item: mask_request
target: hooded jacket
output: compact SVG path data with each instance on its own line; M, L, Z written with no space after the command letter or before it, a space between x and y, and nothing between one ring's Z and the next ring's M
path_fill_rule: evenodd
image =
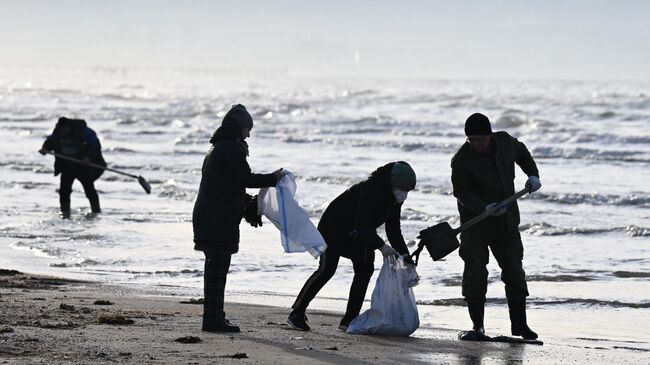
M106 167L106 163L101 152L101 144L96 134L91 128L87 127L85 120L79 119L72 119L61 117L58 121L56 126L52 134L48 136L43 144L42 148L48 151L52 151L62 154L60 128L63 127L70 127L70 133L69 139L76 145L79 153L69 156L81 160L88 158L92 163ZM92 167L85 166L79 163L55 157L54 168L54 174L55 176L62 172L80 173L93 180L97 180L105 170Z
M367 257L366 252L372 250L380 248L384 243L383 239L376 233L377 228L384 223L388 242L401 254L409 254L401 232L400 222L401 208L402 204L397 203L392 191L390 175L394 162L380 167L371 174L368 179L354 185L341 194L331 202L321 217L318 227L328 246L328 250L332 250L345 257L352 258Z
M267 174L260 174L252 173L246 159L248 154L248 147L242 136L240 127L236 118L224 118L222 124L215 132L210 140L212 145L204 159L202 170L202 177L197 198L193 210L193 225L195 249L204 251L208 250L232 254L238 252L240 236L239 225L243 216L244 207L247 200L246 188L254 188L271 187L276 185L276 177L273 173Z
M452 173L453 194L457 199L457 203L462 224L485 211L486 205L500 201L514 194L515 162L527 176L533 175L539 177L538 169L530 153L524 144L505 132L497 132L492 135L490 153L482 154L474 151L468 143L464 144L454 156L451 163ZM519 209L516 201L509 205L505 214L506 223L509 230L516 230L520 222ZM480 227L502 218L498 217L489 217L475 227Z

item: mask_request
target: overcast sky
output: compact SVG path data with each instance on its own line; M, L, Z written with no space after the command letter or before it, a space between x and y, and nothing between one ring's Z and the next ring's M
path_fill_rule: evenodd
M382 1L331 0L327 1L242 0L238 1L99 0L17 1L2 0L0 4L0 66L75 67L202 68L281 69L292 75L335 76L477 78L650 79L650 1L632 0L460 1Z

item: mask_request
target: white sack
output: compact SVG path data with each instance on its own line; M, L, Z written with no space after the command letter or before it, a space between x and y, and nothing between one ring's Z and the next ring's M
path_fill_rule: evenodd
M295 175L289 172L277 183L276 187L260 189L258 196L258 213L263 215L267 218L280 230L281 236L281 242L285 252L288 253L308 251L314 258L318 258L325 250L327 246L321 234L310 220L308 212L298 204L294 197L297 186L295 182Z
M371 308L361 314L350 323L346 333L404 336L410 336L419 326L419 317L413 291L411 287L417 285L419 278L414 266L405 264L402 258L396 259L392 256L385 258L372 295Z

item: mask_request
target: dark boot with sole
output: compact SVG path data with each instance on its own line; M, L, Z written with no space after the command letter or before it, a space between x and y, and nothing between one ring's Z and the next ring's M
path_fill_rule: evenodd
M304 331L310 331L310 327L307 320L305 313L301 312L292 311L289 316L287 322L291 327L297 330Z
M490 339L485 335L484 322L484 302L467 302L469 314L473 324L473 329L470 331L461 331L458 335L458 339L466 341L486 341Z
M537 333L530 329L527 324L526 311L526 298L524 297L522 298L508 298L508 304L511 323L511 334L515 336L520 336L527 340L533 340L538 338Z
M68 199L64 199L60 198L60 214L61 218L65 219L69 219L70 217L70 200Z
M98 198L94 199L89 199L90 204L92 213L96 214L101 213L101 210L99 200Z
M240 327L230 323L228 319L224 319L210 325L203 324L202 331L206 332L221 333L235 333L240 332Z

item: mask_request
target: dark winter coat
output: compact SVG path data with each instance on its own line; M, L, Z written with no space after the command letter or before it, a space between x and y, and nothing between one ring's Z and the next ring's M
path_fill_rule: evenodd
M47 137L42 147L44 150L51 151L62 154L61 145L60 126L69 126L71 131L69 138L78 149L78 153L68 156L81 160L88 158L90 162L102 166L107 166L101 151L101 145L94 130L88 127L85 120L77 119L60 118L52 134ZM103 174L104 170L92 167L57 157L55 157L54 168L54 174L55 176L62 172L71 172L78 176L84 176L92 180L96 180Z
M390 181L390 173L394 163L390 163L375 170L368 179L352 186L332 201L323 214L319 223L318 228L328 246L328 251L332 250L345 257L352 258L365 257L367 251L377 249L385 244L383 240L375 230L384 223L387 237L391 245L401 254L409 254L401 232L400 224L401 204L398 204L394 197Z
M248 154L248 147L242 137L240 128L235 120L227 119L209 141L213 144L204 159L202 170L202 177L197 198L193 209L193 224L195 248L199 250L208 250L232 254L238 251L240 238L239 225L242 218L247 196L245 188L256 188L271 187L276 185L276 176L272 174L253 174L246 159Z
M489 153L479 153L473 150L469 143L465 143L454 156L451 163L452 173L453 194L457 199L458 208L462 224L485 211L486 205L500 201L514 194L515 162L527 176L540 176L537 167L530 153L524 144L505 132L497 132L493 134ZM513 230L518 228L520 221L518 205L514 202L508 206L505 216L508 229Z

